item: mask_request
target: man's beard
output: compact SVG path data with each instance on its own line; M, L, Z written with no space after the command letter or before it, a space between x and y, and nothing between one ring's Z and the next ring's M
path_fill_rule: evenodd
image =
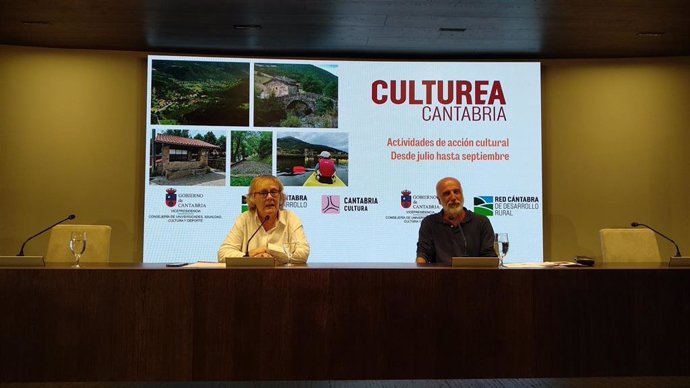
M447 212L450 219L453 219L460 216L462 214L464 206L464 201L460 201L457 205L458 206L452 206L451 208L451 204L447 204L444 208L444 212L445 210Z

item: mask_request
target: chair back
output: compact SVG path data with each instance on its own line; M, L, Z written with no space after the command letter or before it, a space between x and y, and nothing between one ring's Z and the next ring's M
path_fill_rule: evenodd
M602 256L603 262L660 262L661 258L659 250L656 236L652 230L640 228L606 228L600 230L600 237Z
M87 263L92 262L109 262L110 246L111 226L107 225L59 225L52 228L50 234L47 253L45 257L45 262L60 262L65 263L74 261L74 258L69 248L69 243L72 232L87 232L87 240L86 249L79 262Z

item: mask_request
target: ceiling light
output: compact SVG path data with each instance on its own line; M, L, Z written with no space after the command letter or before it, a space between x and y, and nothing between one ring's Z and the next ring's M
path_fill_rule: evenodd
M664 35L666 33L662 32L638 32L636 35L640 37L660 37Z

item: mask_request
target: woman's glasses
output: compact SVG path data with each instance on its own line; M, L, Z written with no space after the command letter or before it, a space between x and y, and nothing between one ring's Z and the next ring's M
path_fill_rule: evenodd
M281 192L280 190L271 190L269 191L263 191L255 192L253 193L256 197L257 196L264 198L267 198L269 194L273 197L277 197Z

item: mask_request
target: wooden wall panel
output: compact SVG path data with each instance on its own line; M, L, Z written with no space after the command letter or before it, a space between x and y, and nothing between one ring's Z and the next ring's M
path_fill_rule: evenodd
M414 268L309 268L233 269L229 270L141 268L29 269L0 269L0 381L171 381L425 379L629 376L687 376L690 359L690 305L685 301L690 292L690 269L656 269L456 270L448 268Z

